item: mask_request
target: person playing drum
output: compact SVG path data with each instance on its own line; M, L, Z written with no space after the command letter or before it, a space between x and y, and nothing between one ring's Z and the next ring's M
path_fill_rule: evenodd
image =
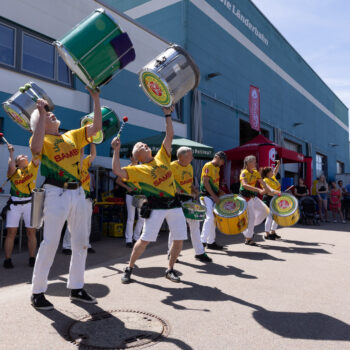
M216 238L216 229L213 209L215 204L219 202L220 188L219 190L220 178L220 167L224 165L226 160L226 154L222 151L218 151L215 155L212 161L206 163L202 169L200 187L201 196L200 199L201 204L206 207L206 218L203 225L201 237L201 241L203 245L210 249L217 250L222 250L223 246L217 244L215 240Z
M33 155L41 157L41 175L45 176L45 197L43 217L44 221L44 238L41 243L34 268L32 283L32 304L36 309L49 310L54 307L46 298L44 294L47 289L48 276L60 239L61 230L66 220L71 234L72 254L67 288L71 289L70 298L87 303L97 303L96 299L90 295L83 289L85 264L87 253L89 236L87 224L89 214L86 210L86 204L85 193L81 186L80 167L80 150L89 143L88 139L102 129L102 119L99 96L98 92L89 90L94 102L94 122L79 129L71 130L63 134L59 133L60 122L53 113L45 111L46 101L41 99L37 100L37 109L31 115L31 127L33 134L30 144Z
M254 227L262 222L267 217L269 213L269 209L257 196L258 194L263 195L266 193L273 193L273 191L262 179L260 173L256 169L256 156L251 155L244 158L244 166L241 172L240 177L240 194L245 198L248 203L247 207L248 215L248 227L243 233L245 237L245 244L253 246L257 244L253 241ZM256 187L257 181L263 188L263 189Z
M134 243L140 238L140 236L144 222L144 219L140 215L140 209L138 209L138 219L134 229L135 210L136 208L132 204L134 194L135 195L141 195L142 193L137 183L127 182L123 182L119 176L115 182L120 186L126 189L127 193L126 194L127 218L125 233L126 245L127 248L133 248ZM132 156L130 157L131 163L128 165L133 166L138 164L138 161Z
M191 197L197 198L199 194L193 183L193 169L191 163L193 159L192 149L188 147L180 147L177 151L177 159L171 163L171 169L173 174L178 195L181 201L186 202L191 202ZM212 260L205 252L203 244L201 243L200 230L200 221L187 218L186 220L190 230L192 244L195 251L195 259L204 262L212 262ZM169 237L169 251L173 241L172 235L170 230Z
M36 237L36 229L30 226L31 204L31 198L32 190L35 186L37 175L39 162L38 158L33 157L32 161L28 165L28 157L22 154L14 158L14 149L12 145L8 145L9 155L7 176L10 180L11 184L11 189L10 191L11 197L6 207L6 222L7 234L4 245L5 253L5 259L3 265L6 268L13 268L11 257L18 226L22 215L26 229L28 240L29 262L29 266L33 267L35 262L35 258L37 242Z
M143 193L147 198L147 203L145 203L141 209L141 214L145 219L142 234L140 238L135 244L132 251L129 264L125 269L124 273L121 280L123 284L131 282L131 274L136 261L144 251L150 242L155 242L160 228L165 218L174 239L172 247L170 251L169 265L164 276L174 282L180 282L180 278L173 268L176 260L182 248L183 240L187 239L187 232L186 221L181 207L181 203L175 196L174 176L171 170L171 146L174 134L171 116L174 107L167 108L163 108L166 119L166 134L160 149L157 153L155 157L152 157L152 151L147 145L141 142L136 143L132 152L133 156L142 164L121 168L119 155L120 147L120 141L118 137L113 139L112 144L114 151L112 164L112 168L115 175L121 176L124 181L138 183Z
M261 174L263 181L274 191L263 194L263 201L269 208L271 200L274 195L279 195L281 190L281 186L276 177L279 169L280 163L277 159L275 168L273 169L270 167L263 167ZM280 236L276 234L277 224L273 219L271 212L270 212L266 219L265 224L265 231L266 235L263 237L267 240L273 240L281 238Z

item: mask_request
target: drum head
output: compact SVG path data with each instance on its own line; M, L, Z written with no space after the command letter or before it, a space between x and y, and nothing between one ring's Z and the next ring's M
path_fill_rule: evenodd
M145 93L157 104L163 107L168 107L172 105L173 101L170 92L169 88L166 82L161 79L158 75L153 72L147 71L140 71L140 77L141 85Z
M201 212L205 213L206 211L206 207L202 205L197 203L190 202L188 203L183 203L182 206L183 208L190 209L197 212Z
M104 137L103 136L103 131L101 130L102 131L98 131L93 137L89 138L89 141L95 143L95 144L99 144L103 142ZM85 126L86 125L93 124L93 117L91 116L85 116L81 121L81 127Z
M296 198L292 195L287 193L283 193L279 196L274 196L271 201L270 204L270 208L272 213L278 216L289 216L293 214L298 208L298 202Z
M30 131L30 121L29 119L23 112L20 108L10 102L6 102L2 104L5 111L12 119L15 122L19 125L24 129L28 131Z
M219 216L228 218L231 217L235 217L241 215L245 211L247 207L247 203L244 198L238 195L225 195L221 197L220 198L220 202L214 206L214 213Z

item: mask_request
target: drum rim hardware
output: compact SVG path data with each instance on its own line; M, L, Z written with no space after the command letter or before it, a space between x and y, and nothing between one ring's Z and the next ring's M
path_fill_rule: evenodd
M280 217L287 217L291 216L299 209L298 204L296 197L291 194L284 192L282 192L281 195L276 195L271 199L270 206L270 210L272 214ZM277 212L273 207L273 201L280 198L284 196L285 195L286 195L292 199L295 205L294 209L286 213Z

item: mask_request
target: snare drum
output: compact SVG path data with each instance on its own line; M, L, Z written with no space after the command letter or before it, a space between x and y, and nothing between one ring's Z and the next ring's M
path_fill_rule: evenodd
M220 202L214 206L214 215L216 219L216 225L219 230L223 233L227 235L233 235L238 234L244 231L248 226L247 202L242 196L229 194L220 197Z
M203 221L206 217L206 207L200 204L192 202L185 202L187 203L182 203L182 207L184 214L184 216L188 219Z
M127 34L123 32L115 20L102 9L97 9L89 16L77 25L60 40L54 42L59 54L72 71L77 74L78 78L85 84L93 89L109 82L115 74L136 58L132 43Z
M283 226L291 226L297 223L300 217L300 212L298 206L298 200L292 195L288 193L281 193L281 195L273 197L270 203L270 209L274 220L278 225Z
M89 141L90 141L96 144L99 144L114 136L118 131L120 127L120 123L118 117L115 112L111 109L106 106L101 107L102 119L102 130L96 133ZM93 112L86 116L81 119L81 125L82 127L89 124L93 123L94 114Z
M160 106L164 107L168 107L177 102L191 90L198 86L200 78L200 73L197 66L187 52L179 46L173 45L143 67L139 73L139 78L141 86L148 97L154 102Z
M31 96L34 94L29 91L27 92L23 92L23 93L19 91L10 97L7 101L3 102L3 107L6 113L19 125L26 130L30 131L30 123L31 115L37 107L36 108L36 103ZM39 98L44 99L48 102L48 108L51 112L54 108L54 105L52 101L45 91L40 88L36 83L30 82L31 88Z

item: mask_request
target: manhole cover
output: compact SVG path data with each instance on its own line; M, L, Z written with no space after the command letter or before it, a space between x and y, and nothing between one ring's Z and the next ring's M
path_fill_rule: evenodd
M139 311L127 310L111 310L85 316L71 324L68 330L68 340L83 349L125 349L148 346L160 340L161 336L167 336L169 332L169 327L167 323L159 317L149 313Z

